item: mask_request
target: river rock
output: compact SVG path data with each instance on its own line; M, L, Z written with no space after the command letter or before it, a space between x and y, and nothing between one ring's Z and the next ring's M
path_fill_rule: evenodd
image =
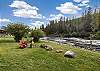
M44 44L41 44L40 47L45 49L49 51L53 50L52 46Z
M75 57L75 53L72 51L66 51L64 55L64 57L74 58Z
M62 53L64 51L62 50L56 50L56 53Z
M52 46L48 45L47 46L45 49L49 51L53 50Z
M47 48L47 45L45 44L41 44L40 47L43 48Z

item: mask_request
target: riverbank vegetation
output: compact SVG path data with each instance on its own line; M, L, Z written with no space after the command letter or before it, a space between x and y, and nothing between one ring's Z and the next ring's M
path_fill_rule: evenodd
M77 18L77 16L73 16L73 18L71 18L61 17L60 20L54 20L50 21L50 22L46 27L45 29L42 24L41 29L45 31L48 36L51 36L49 35L53 36L68 37L75 37L87 39L100 39L100 9L95 9L95 10L89 7L89 8L85 10L86 11L82 13L81 17Z

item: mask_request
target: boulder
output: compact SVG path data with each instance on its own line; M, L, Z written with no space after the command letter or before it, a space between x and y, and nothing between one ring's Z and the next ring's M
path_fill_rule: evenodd
M43 44L41 44L40 47L43 48L47 48L47 45Z
M73 58L75 57L75 53L72 51L66 51L64 55L64 57Z
M53 50L52 46L44 44L41 44L40 47L45 49L49 51Z
M50 46L48 45L45 49L49 51L53 50L52 46Z
M56 50L56 53L62 53L64 51L62 50Z

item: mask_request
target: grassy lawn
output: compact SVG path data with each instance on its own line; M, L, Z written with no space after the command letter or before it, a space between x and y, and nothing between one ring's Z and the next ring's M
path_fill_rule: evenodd
M87 50L83 50L78 48L73 48L72 46L68 45L60 45L56 43L52 42L45 42L43 41L39 43L36 43L37 47L36 45L37 48L31 48L20 49L18 48L18 44L14 42L13 38L12 38L8 40L1 39L0 42L0 71L100 71L100 53L98 52L92 52ZM63 56L64 54L67 50L71 50L75 52L77 56L75 56L77 57L73 59L69 58L66 58ZM38 48L42 43L44 43L50 45L54 48L52 51L46 51L46 50L42 48ZM56 53L57 48L58 49L62 49L63 51L63 53Z

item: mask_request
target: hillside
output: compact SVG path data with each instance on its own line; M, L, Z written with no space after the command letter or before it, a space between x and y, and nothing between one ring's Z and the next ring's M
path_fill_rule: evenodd
M77 48L73 48L72 46L68 45L60 45L56 43L52 42L46 42L42 41L39 43L34 44L36 45L35 48L30 48L20 49L18 48L18 44L14 42L12 41L14 40L8 40L10 41L9 43L4 41L4 39L1 43L0 41L0 71L100 71L100 53L98 52L94 52L86 50L84 50ZM76 53L76 57L74 58L68 58L63 56L64 54L67 50L71 50L75 52ZM54 49L51 51L46 51L46 50L42 48L38 48L40 44L41 44L44 43L53 47ZM64 51L61 53L56 53L57 48L58 49L62 49Z

